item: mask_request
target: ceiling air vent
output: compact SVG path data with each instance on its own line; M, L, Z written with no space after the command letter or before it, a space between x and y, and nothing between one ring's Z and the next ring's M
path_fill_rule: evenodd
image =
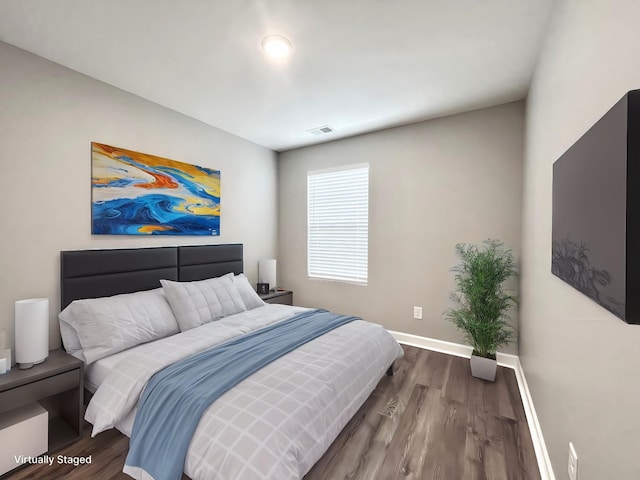
M331 127L327 125L323 126L307 130L310 133L314 135L322 135L334 132L335 130Z

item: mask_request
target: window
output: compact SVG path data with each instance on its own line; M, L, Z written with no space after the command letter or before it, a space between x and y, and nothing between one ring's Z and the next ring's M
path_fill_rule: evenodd
M332 280L366 285L368 276L368 200L369 166L365 164L327 170L309 172L307 185L308 199L308 277L313 278Z

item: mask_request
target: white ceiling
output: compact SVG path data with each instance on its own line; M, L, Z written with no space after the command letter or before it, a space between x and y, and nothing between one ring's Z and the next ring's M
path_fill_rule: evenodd
M280 151L393 126L522 99L526 94L554 0L71 0L0 0L0 40L272 149ZM275 33L286 36L293 44L293 52L286 62L277 63L266 57L259 44L264 36ZM315 136L305 131L326 124L337 130L324 136Z

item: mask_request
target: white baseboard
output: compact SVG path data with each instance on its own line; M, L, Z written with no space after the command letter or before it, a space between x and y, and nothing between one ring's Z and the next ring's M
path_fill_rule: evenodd
M515 356L517 364L514 369L523 404L539 467L542 480L555 480L555 478L551 463L533 402L519 357Z
M516 376L517 382L532 440L542 480L555 480L555 478L540 426L520 361L518 356L510 354L496 353L497 361L499 365L513 369ZM389 331L399 343L466 358L471 358L472 348L465 345L400 332Z
M390 331L390 332L398 342L417 347L466 358L471 358L472 348L469 346L460 344L426 337L417 336L412 334ZM499 365L515 369L519 361L516 355L501 353L497 352L497 361Z

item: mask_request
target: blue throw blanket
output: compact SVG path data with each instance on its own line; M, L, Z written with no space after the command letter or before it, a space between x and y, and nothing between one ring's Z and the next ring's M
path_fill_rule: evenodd
M339 315L323 310L315 310L301 313L290 318L226 342L220 345L184 359L156 373L149 381L140 400L131 437L130 447L125 464L131 467L140 467L157 480L166 479L177 480L181 477L189 444L203 413L217 398L249 376L278 358L306 343L342 325L359 319L351 316Z

